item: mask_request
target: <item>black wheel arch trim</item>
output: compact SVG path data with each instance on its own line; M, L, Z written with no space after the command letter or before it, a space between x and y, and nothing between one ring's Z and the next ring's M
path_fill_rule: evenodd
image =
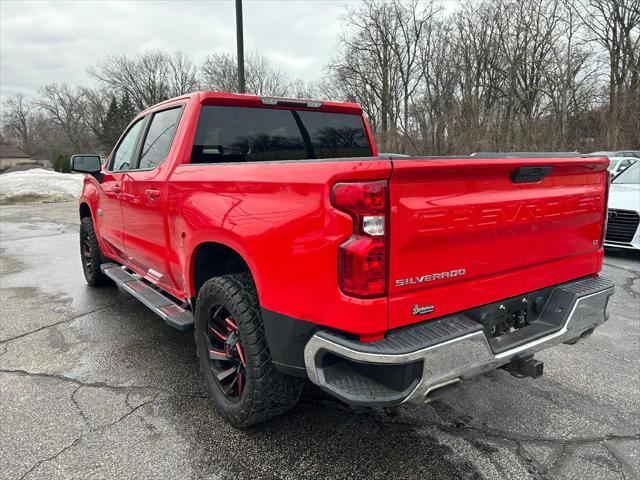
M277 369L283 373L303 377L307 376L304 358L304 348L311 337L320 327L314 323L298 319L261 307L261 314L265 330L266 337L272 358L272 362Z

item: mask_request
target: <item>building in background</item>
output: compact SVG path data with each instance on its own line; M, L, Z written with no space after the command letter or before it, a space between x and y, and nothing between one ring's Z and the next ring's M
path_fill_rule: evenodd
M4 143L0 143L0 172L3 172L9 169L14 169L14 167L24 167L22 168L15 168L16 170L20 170L32 168L41 168L52 169L52 163L50 160L41 158L33 158L14 144L2 142Z

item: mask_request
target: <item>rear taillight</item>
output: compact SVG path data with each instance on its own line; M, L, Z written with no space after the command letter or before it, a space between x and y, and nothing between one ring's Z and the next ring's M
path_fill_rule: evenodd
M338 259L339 284L343 293L352 296L366 298L385 296L387 291L387 261L388 191L387 181L376 181L372 182L361 182L339 183L334 186L331 201L334 206L352 216L354 228L352 236L339 247Z

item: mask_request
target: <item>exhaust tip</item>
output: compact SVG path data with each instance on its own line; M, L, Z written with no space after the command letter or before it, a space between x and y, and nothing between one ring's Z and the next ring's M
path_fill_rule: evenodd
M461 385L461 378L455 378L455 379L444 382L433 387L429 389L425 397L424 403L429 403L433 401L441 398L453 393L459 389Z

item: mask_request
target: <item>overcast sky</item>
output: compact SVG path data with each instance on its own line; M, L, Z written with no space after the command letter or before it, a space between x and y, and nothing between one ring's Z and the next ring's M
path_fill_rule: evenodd
M235 52L235 10L233 0L165 1L22 1L0 0L0 93L3 98L18 91L31 96L40 86L52 82L66 82L73 85L91 83L85 69L111 53L134 53L153 48L184 51L198 62L211 52ZM245 51L261 50L279 67L293 76L309 80L317 78L333 53L340 30L339 20L349 2L326 0L286 1L244 0Z
M80 1L57 0L49 1L0 0L0 99L18 92L31 97L39 87L52 82L66 82L72 85L88 85L93 82L86 73L87 66L94 64L110 53L134 54L148 49L181 50L187 53L198 63L210 52L235 52L235 2L230 0L163 1L149 0L127 1L86 0ZM338 36L341 31L340 21L349 6L357 6L358 0L243 0L245 47L246 52L259 50L270 58L274 64L294 78L312 80L320 77L323 68L334 54ZM446 10L454 8L458 0L442 0Z

